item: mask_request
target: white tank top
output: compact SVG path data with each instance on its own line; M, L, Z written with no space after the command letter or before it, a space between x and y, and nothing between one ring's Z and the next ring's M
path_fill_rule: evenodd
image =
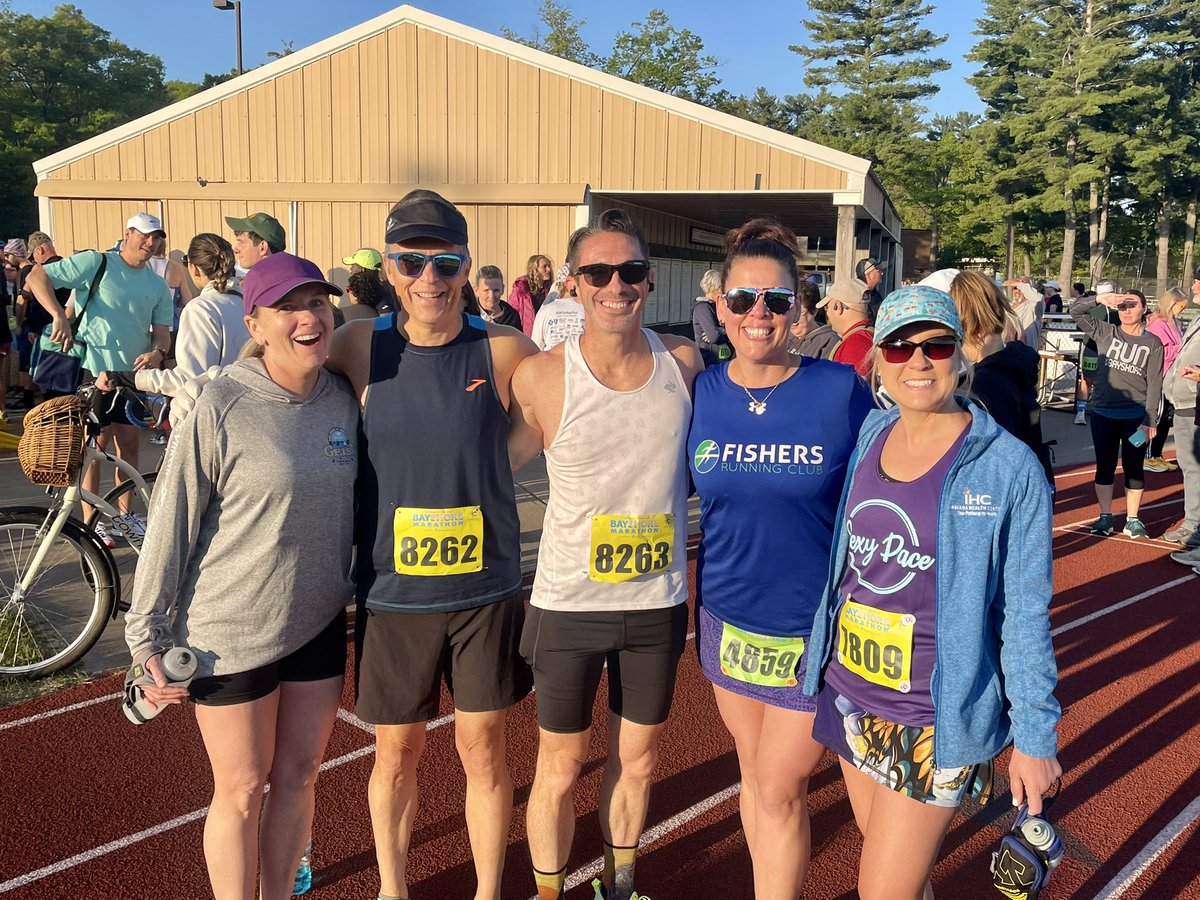
M562 611L611 611L667 608L685 602L687 593L686 564L688 473L685 444L692 411L691 397L678 365L654 331L642 330L653 354L653 372L645 384L631 392L616 392L598 381L584 362L577 335L564 341L564 396L561 420L555 439L545 453L550 490L531 601L538 608Z

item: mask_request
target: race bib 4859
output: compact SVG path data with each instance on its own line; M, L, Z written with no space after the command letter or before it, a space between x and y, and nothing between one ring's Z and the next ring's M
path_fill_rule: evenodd
M671 566L674 540L674 514L650 515L592 515L589 580L600 582L619 583L650 574L661 574Z
M911 658L915 617L909 614L882 610L847 599L839 616L838 659L846 668L872 683L907 694L911 688Z
M740 629L727 623L723 623L720 647L720 662L721 672L729 677L746 683L767 687L795 687L798 682L796 675L797 665L804 651L805 642L803 637L773 637L760 635Z
M482 571L483 517L479 506L436 509L399 507L394 515L394 560L397 573L418 576L435 576L473 573Z

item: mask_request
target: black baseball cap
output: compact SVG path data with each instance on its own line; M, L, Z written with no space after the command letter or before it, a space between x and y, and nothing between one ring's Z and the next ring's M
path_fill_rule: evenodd
M468 232L466 220L456 207L436 192L419 189L410 192L397 202L388 215L385 227L385 242L391 244L422 237L442 240L455 245L466 246L468 242Z
M865 280L866 273L873 269L883 272L887 267L887 262L880 262L876 257L868 257L858 262L856 266L856 277L861 280Z

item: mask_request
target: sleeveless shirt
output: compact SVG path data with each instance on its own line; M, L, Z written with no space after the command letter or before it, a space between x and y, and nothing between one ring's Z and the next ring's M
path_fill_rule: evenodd
M559 429L545 453L550 490L531 601L538 608L561 611L618 611L668 608L687 600L686 564L688 473L684 446L692 409L688 388L677 362L653 331L642 329L653 355L653 370L647 382L633 391L619 392L606 387L589 370L575 335L564 342L564 399Z
M520 588L520 528L507 446L510 421L496 388L486 324L477 317L464 315L461 333L446 345L433 347L413 345L397 330L394 313L376 319L372 336L369 382L361 416L357 588L358 602L370 608L402 612L449 612L482 606L512 595Z

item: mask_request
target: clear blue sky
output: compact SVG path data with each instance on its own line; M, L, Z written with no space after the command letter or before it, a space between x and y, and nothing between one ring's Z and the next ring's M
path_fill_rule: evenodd
M604 4L570 0L566 4L588 22L585 33L601 53L610 49L614 35L656 5L666 10L675 28L688 28L702 37L706 51L722 61L718 73L727 89L741 94L761 84L778 94L804 92L802 62L787 46L805 41L801 19L807 16L807 3L782 0L759 0L740 4L726 0L654 0L639 3L628 0L608 0ZM213 9L210 0L172 0L166 3L132 4L110 0L74 0L86 16L129 45L157 54L164 62L168 79L199 81L206 72L228 71L234 64L234 14ZM267 50L280 50L282 41L292 41L297 50L386 12L399 4L382 0L244 0L242 12L245 67L265 62ZM974 42L975 19L981 14L982 0L942 0L928 20L928 28L950 37L937 52L952 63L952 68L936 78L942 90L926 104L933 113L980 112L983 106L965 79L974 69L964 58ZM532 33L540 0L419 0L418 8L498 35L504 25L525 36ZM57 4L52 0L11 0L14 10L48 16Z

